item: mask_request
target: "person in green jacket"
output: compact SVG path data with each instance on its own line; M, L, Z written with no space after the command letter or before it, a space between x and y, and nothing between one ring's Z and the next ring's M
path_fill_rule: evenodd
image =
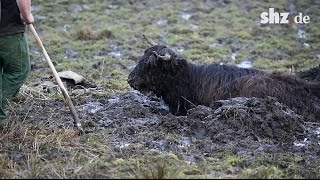
M13 98L19 91L21 87L26 80L30 72L30 64L29 47L26 39L24 33L26 29L26 24L30 24L34 22L34 18L31 12L31 0L0 0L0 127L4 125L6 121L7 116L5 112L5 108L7 103L9 99Z

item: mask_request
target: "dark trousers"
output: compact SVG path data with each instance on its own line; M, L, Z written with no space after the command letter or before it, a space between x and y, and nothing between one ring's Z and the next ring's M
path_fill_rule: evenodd
M7 116L5 112L5 108L8 100L9 100L16 95L23 84L27 78L30 72L30 62L29 49L27 41L23 33L18 33L20 34L16 34L8 36L0 37L0 125L4 123Z

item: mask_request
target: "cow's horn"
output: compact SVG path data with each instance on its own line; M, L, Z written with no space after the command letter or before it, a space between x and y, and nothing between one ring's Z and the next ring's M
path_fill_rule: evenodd
M158 44L149 39L143 34L143 36L146 40L151 46L155 46L158 45Z
M163 56L159 55L156 51L152 51L153 54L158 58L160 58L166 61L171 60L171 55L169 53L165 53L165 55Z

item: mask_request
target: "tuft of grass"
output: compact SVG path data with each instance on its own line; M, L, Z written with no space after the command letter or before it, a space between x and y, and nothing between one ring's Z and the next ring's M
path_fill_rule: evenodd
M246 169L244 172L244 178L253 179L281 179L286 177L285 172L274 166L262 166L252 169Z
M96 33L94 32L90 26L82 26L77 32L76 36L78 40L93 40L97 38L98 37Z
M151 160L153 161L147 160L146 162L142 162L145 164L142 167L138 160L133 171L134 175L135 178L140 179L176 179L185 178L184 174L179 167L175 166L180 161L177 159L169 155L170 156L159 156L155 158L151 158L155 160ZM173 162L169 160L172 158ZM166 157L170 157L167 160Z
M226 163L234 167L237 166L241 167L243 166L245 162L245 158L241 156L240 156L231 155L226 158Z
M103 29L105 30L100 30L102 31L98 32L97 39L105 39L103 38L110 39L114 39L115 37L114 33L110 30L108 29Z

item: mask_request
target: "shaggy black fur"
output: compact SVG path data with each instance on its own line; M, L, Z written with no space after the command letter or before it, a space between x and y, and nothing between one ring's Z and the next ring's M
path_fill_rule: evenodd
M162 45L156 45L146 50L144 54L140 59L139 63L130 74L128 80L130 86L139 91L151 91L164 100L169 106L171 113L178 115L185 115L187 110L198 105L203 105L210 106L215 100L225 99L239 96L250 97L258 97L262 98L269 96L277 98L279 102L283 103L294 109L299 113L308 117L314 121L320 117L320 85L316 82L308 82L295 76L278 73L268 73L260 70L239 68L234 66L214 64L208 65L197 65L189 63L184 58ZM165 60L160 57L156 56L154 52L162 56L167 53L171 55L171 60Z
M312 68L308 69L310 70L299 72L297 74L297 76L308 81L320 82L320 64L319 66Z

